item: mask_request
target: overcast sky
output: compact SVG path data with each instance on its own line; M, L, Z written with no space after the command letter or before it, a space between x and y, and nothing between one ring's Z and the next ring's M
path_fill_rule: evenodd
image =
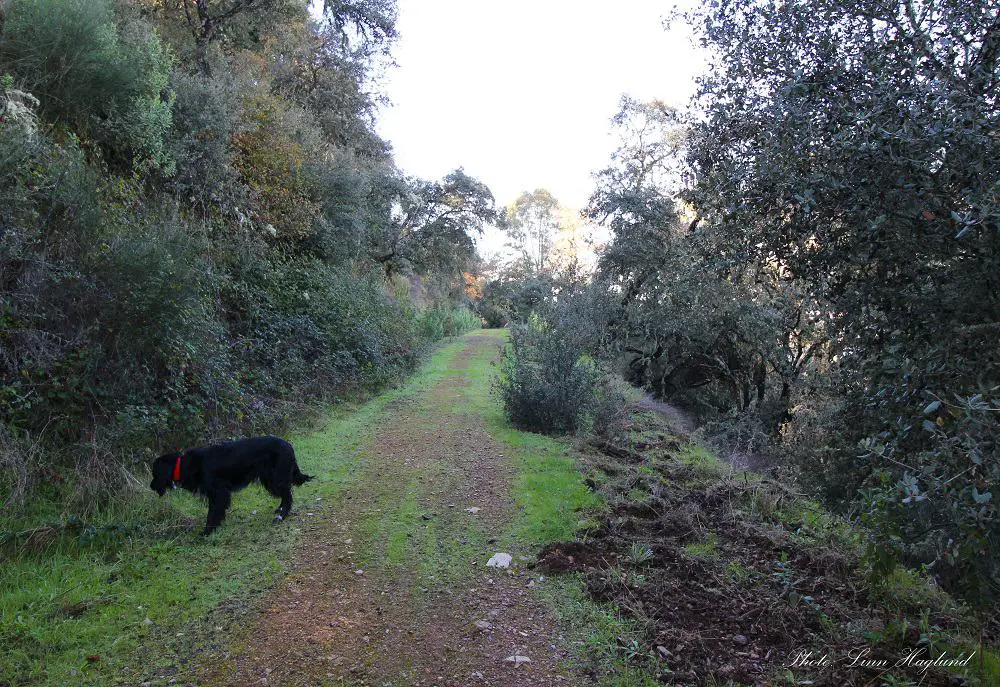
M398 67L389 70L382 86L393 104L382 111L378 131L393 144L398 165L408 174L435 179L460 166L487 184L501 204L507 205L522 191L545 186L567 207L581 208L592 191L591 173L606 165L612 145L609 120L617 110L620 95L627 93L643 100L657 98L679 106L687 101L703 61L683 28L664 29L662 20L674 4L670 1L622 0L612 3L587 0L400 0L398 27L400 38L393 52Z

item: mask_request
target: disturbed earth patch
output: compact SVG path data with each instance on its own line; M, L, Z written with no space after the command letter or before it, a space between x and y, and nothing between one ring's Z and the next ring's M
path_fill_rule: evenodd
M935 656L945 650L952 658L976 649L968 613L945 596L932 593L910 597L890 591L891 602L875 603L876 589L863 573L855 529L767 477L738 470L693 444L681 444L661 416L645 412L627 438L612 445L590 443L588 485L602 496L608 508L598 527L588 532L584 540L550 544L541 550L535 570L546 574L575 573L582 575L591 598L621 607L644 631L642 641L618 649L663 684L797 684L852 685L882 684L888 679L914 680L924 685L966 684L967 677L939 667L925 672L914 666L891 667L912 650ZM890 668L849 667L860 651L867 651L860 660L887 660ZM827 655L824 665L809 664Z

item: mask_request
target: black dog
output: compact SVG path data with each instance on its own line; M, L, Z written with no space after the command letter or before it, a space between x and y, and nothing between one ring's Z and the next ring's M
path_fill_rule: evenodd
M258 480L274 496L282 500L276 511L276 523L288 515L292 505L291 485L301 485L312 478L302 473L297 464L293 448L286 440L272 436L262 436L195 448L165 454L156 459L152 466L153 477L150 487L161 496L172 486L178 486L206 497L210 503L204 534L209 534L222 522L231 500L231 494Z

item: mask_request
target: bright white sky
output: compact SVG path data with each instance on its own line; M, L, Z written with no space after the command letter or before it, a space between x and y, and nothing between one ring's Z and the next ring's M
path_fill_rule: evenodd
M617 112L620 96L627 93L641 100L657 98L678 106L685 105L704 62L682 26L665 31L661 19L672 10L672 0L619 0L613 3L587 0L400 0L398 27L400 38L392 53L399 67L389 70L382 88L393 104L383 110L378 127L381 135L392 143L398 166L408 174L435 180L459 166L488 185L499 203L507 205L524 190L547 187L565 207L584 207L593 187L591 174L606 165L613 146L609 120Z

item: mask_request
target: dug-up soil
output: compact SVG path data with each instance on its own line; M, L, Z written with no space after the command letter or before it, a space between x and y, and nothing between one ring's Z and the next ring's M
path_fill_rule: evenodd
M646 629L643 647L631 647L627 654L656 667L661 683L689 685L872 685L895 684L946 685L967 684L966 679L939 667L923 671L918 662L946 651L950 658L967 657L974 646L949 644L954 629L970 630L968 620L956 606L941 599L907 606L907 599L895 599L891 605L873 603L870 585L862 574L856 546L847 543L836 519L825 513L810 518L810 506L769 477L741 471L731 463L695 462L680 455L675 419L649 408L627 440L615 445L597 443L598 452L591 452L589 485L602 494L610 508L599 529L587 533L585 540L550 545L540 552L537 569L550 574L574 572L584 576L589 593L598 600L614 603ZM937 628L934 647L927 647L927 628ZM909 664L896 666L912 652L919 652ZM872 668L864 662L887 662Z

